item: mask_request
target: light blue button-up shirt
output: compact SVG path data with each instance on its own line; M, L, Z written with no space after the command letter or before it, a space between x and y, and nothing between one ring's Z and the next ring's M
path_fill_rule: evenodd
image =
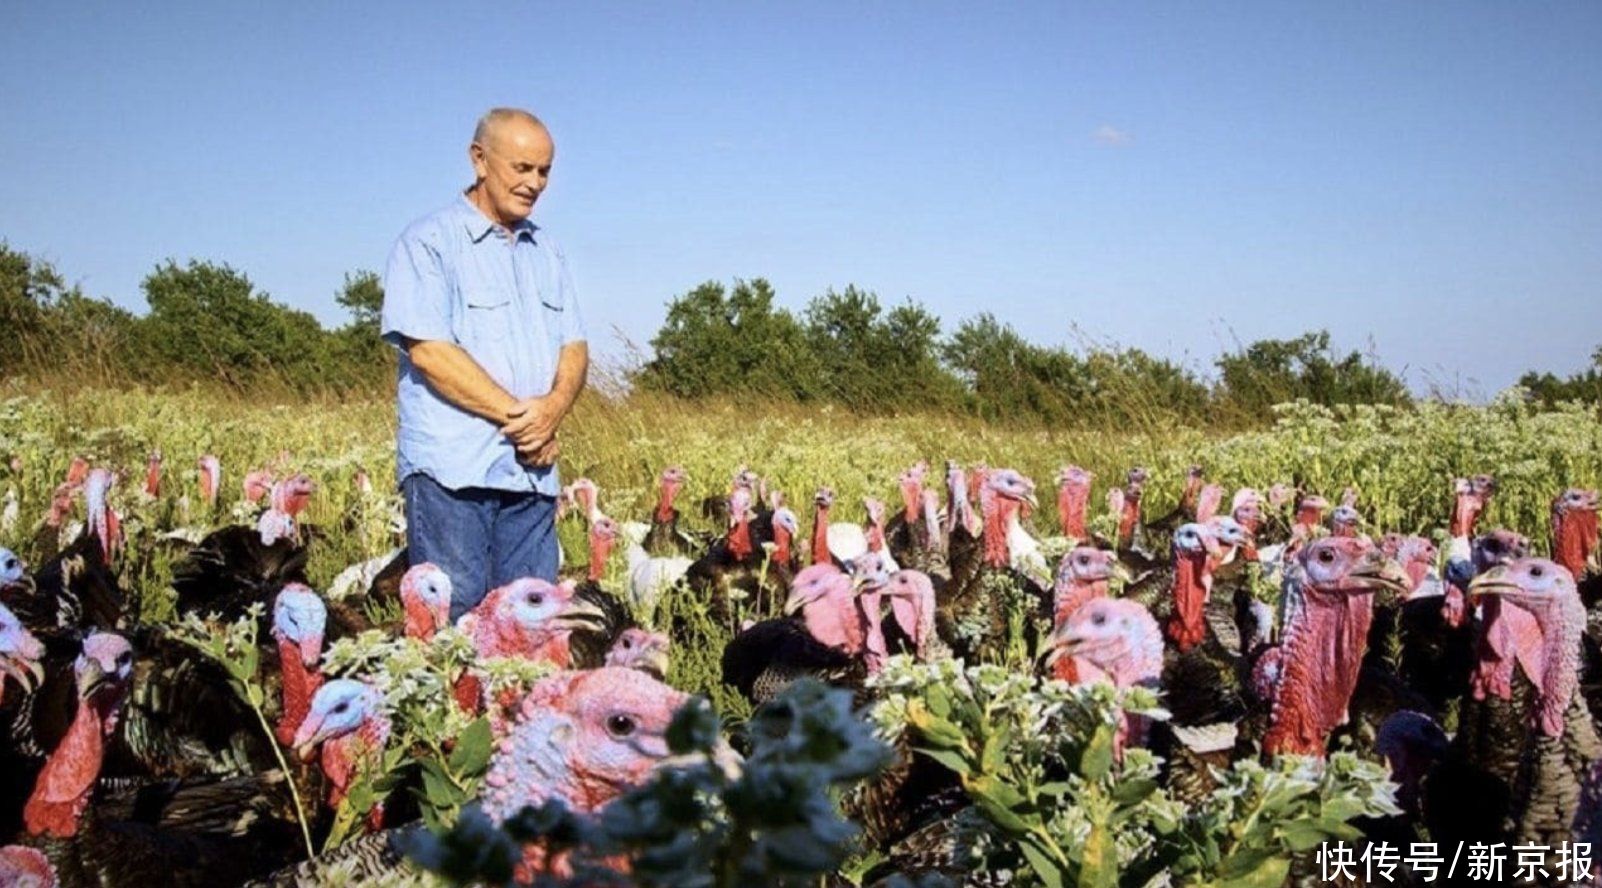
M398 481L420 471L451 490L473 487L557 495L560 485L555 467L533 468L518 462L513 444L500 432L498 425L452 405L435 392L408 359L402 339L448 341L461 346L492 378L517 399L547 394L553 385L561 346L586 339L576 293L562 250L542 228L525 219L508 234L463 197L413 223L399 237L389 257L384 278L382 337L401 350L398 377Z

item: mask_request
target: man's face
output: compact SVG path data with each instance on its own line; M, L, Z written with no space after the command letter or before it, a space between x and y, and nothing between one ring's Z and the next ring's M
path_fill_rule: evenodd
M554 156L554 144L544 127L521 120L502 121L488 133L482 143L476 142L470 146L470 155L483 201L493 219L503 225L511 225L528 217L546 185Z

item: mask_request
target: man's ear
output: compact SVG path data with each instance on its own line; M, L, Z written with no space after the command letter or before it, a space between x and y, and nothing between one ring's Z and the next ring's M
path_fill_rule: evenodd
M472 142L469 147L469 156L475 175L475 184L484 180L487 176L487 151L477 142Z

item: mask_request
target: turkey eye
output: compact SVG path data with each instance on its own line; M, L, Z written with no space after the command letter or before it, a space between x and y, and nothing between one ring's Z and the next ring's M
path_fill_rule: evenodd
M1092 622L1097 625L1103 625L1107 620L1103 614L1097 613L1092 618Z
M607 721L606 726L609 733L618 738L629 736L635 731L636 725L635 721L629 716L619 714L610 716Z
M131 652L123 652L117 657L116 662L119 665L126 665L131 662Z
M625 638L621 641L622 648L626 649L632 649L633 643L631 639Z
M1328 563L1334 560L1334 553L1328 549L1324 549L1319 552L1318 558L1321 562Z
M348 702L341 702L333 708L332 712L335 714L342 714L348 710L349 706Z
M1533 566L1530 570L1531 576L1539 578L1544 575L1544 569L1538 566Z
M528 597L528 602L533 605L537 606L542 604L544 600L543 594L533 594Z

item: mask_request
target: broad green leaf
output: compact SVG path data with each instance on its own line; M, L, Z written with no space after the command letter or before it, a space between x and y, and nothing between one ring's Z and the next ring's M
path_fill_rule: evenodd
M915 751L929 757L948 769L963 777L969 776L972 772L967 760L958 753L951 750L918 747Z
M490 758L492 747L492 736L488 718L479 718L467 726L457 739L456 745L449 757L449 769L459 777L477 775L486 769Z
M1150 779L1135 779L1124 781L1116 785L1111 794L1112 800L1120 806L1132 806L1140 804L1159 788L1157 781Z
M1098 726L1088 741L1080 760L1080 775L1090 781L1097 781L1107 775L1112 768L1114 756L1114 730L1112 726L1104 724Z
M1046 888L1062 888L1064 877L1063 869L1048 852L1039 846L1033 837L1028 837L1019 841L1019 847L1030 867Z

